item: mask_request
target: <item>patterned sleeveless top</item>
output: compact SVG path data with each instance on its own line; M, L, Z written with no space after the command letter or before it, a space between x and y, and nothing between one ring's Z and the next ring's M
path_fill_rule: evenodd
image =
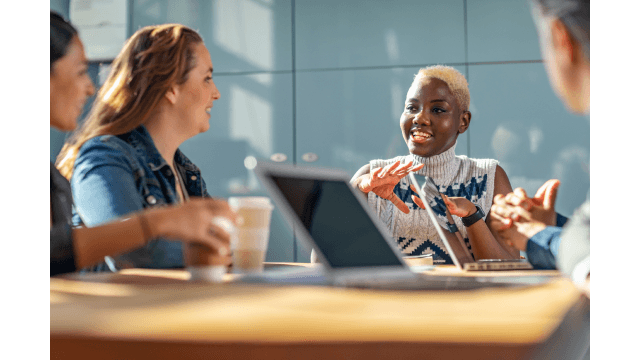
M488 214L492 203L494 188L495 171L499 161L491 159L474 159L464 156L455 156L455 145L443 153L427 158L411 154L387 160L374 160L370 161L371 170L391 164L398 160L403 162L412 161L416 164L421 163L426 164L415 175L430 176L438 186L440 192L451 197L465 197ZM409 187L409 179L407 175L394 187L394 192L401 200L407 204L410 210L409 214L404 214L388 200L381 198L372 192L368 193L368 204L387 227L396 241L400 251L407 256L412 255L433 254L434 264L453 264L453 263L426 210L419 208L411 198L412 192ZM445 205L439 198L428 196L429 205L436 215L439 225L446 229L446 221ZM453 216L455 222L469 250L473 255L466 230L460 218ZM425 180L418 176L418 181L421 185Z

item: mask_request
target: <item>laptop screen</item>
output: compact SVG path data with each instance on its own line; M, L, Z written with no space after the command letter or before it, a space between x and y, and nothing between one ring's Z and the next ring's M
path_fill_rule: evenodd
M333 268L385 266L403 266L400 261L352 192L345 181L315 180L268 174L271 178L311 236L317 246Z

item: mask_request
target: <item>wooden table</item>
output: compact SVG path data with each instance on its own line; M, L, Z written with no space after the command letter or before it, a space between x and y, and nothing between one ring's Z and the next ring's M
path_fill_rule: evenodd
M455 358L478 359L577 358L585 352L589 342L589 299L567 279L558 276L545 285L513 289L486 289L470 291L428 291L408 292L304 286L275 286L232 283L212 284L190 282L188 273L180 270L154 270L132 269L117 273L75 274L50 279L51 333L51 359L133 359L138 358L161 359L203 358L232 359L332 359L337 358L360 359L388 358L397 359ZM430 273L459 276L516 276L518 272L473 273L460 271L452 267L443 266Z

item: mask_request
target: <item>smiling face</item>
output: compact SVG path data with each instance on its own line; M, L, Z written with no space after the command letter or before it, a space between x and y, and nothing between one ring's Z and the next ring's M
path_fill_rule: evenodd
M424 157L429 157L440 154L450 148L455 144L458 134L464 133L468 127L471 117L470 112L459 109L456 99L445 82L436 78L429 78L415 80L407 94L404 110L400 119L400 125L402 133L409 150L413 154Z
M207 131L209 127L210 112L214 101L220 98L220 94L212 79L212 75L213 67L210 55L203 42L194 46L194 51L195 67L189 72L187 82L177 86L178 94L176 101L176 105L180 115L181 122L190 136Z
M50 125L62 131L72 131L76 126L76 121L83 109L85 102L95 91L93 84L88 74L88 65L83 46L78 37L74 36L67 48L65 55L54 63L53 67L50 73Z

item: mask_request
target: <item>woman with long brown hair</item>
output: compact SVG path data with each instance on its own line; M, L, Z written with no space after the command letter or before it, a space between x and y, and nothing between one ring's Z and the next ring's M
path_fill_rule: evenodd
M199 169L177 148L187 139L209 128L210 108L220 95L212 79L213 67L209 53L197 32L177 23L140 28L127 42L112 64L112 70L98 94L86 121L67 142L59 155L57 165L61 173L70 180L76 205L74 223L95 226L142 209L186 202L192 197L209 197ZM165 239L156 239L142 248L114 259L110 258L96 270L106 270L105 265L112 270L127 267L171 268L184 266L181 243Z
M173 206L139 212L119 221L95 227L71 227L71 210L73 202L68 182L51 163L50 174L50 192L51 196L50 209L50 276L73 271L99 262L107 255L115 255L142 247L150 241L160 236L167 236L179 239L183 242L198 242L216 250L219 263L230 263L228 252L229 236L225 231L212 223L212 219L227 218L232 220L236 217L224 200L204 199L179 206ZM56 13L51 12L50 21L50 126L63 131L69 131L75 128L77 119L87 98L93 94L95 89L87 73L87 62L82 44L75 28Z

